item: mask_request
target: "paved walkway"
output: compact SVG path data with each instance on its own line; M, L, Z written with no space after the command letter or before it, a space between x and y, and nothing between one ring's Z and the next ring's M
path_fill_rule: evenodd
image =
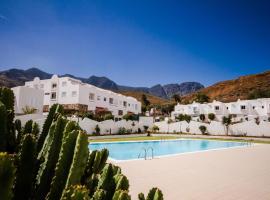
M160 188L164 194L165 200L236 200L270 200L270 145L266 144L255 145L255 146L239 148L184 154L177 156L148 160L142 160L117 163L121 167L124 174L129 178L130 184L130 192L133 199L137 199L137 195L140 191L146 193L151 187L156 186Z

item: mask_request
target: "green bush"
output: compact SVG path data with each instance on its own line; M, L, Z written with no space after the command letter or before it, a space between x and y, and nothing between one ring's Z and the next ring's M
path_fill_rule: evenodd
M118 131L118 134L123 135L121 134L126 134L127 132L126 128L122 127L120 127Z
M212 121L216 118L215 114L213 113L209 113L208 115L208 119Z

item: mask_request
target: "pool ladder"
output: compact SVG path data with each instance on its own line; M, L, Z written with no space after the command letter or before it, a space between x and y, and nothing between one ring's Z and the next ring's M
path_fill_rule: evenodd
M150 149L151 151L151 155L150 159L153 159L154 157L154 149L152 147L148 147L146 150L146 148L142 148L141 152L139 153L138 158L141 158L143 152L144 154L144 158L146 161L148 157L147 156L147 155Z

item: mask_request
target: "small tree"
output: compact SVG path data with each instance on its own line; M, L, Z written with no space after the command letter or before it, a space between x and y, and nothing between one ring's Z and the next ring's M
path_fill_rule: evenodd
M181 102L181 98L179 94L174 94L172 97L176 103L180 103Z
M191 120L191 116L189 115L184 115L184 120L189 124Z
M213 113L209 113L208 115L208 119L212 121L215 119L215 114Z
M199 126L199 128L202 134L205 135L207 134L207 127L203 125Z
M206 117L205 116L204 114L200 114L200 116L199 117L202 122L204 122Z
M227 116L229 117L223 116L222 120L222 124L226 127L226 135L228 135L229 127L231 125L232 121L231 117L232 119L231 115Z
M184 121L185 119L185 115L181 114L180 113L177 117L176 115L176 119L179 121Z
M95 135L100 135L100 127L97 125L96 124L95 131Z
M210 98L205 94L201 93L197 93L195 99L196 102L203 103L207 103L208 102Z

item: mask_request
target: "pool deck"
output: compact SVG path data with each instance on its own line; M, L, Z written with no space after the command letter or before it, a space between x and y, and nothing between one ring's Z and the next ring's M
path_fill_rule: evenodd
M128 178L130 182L130 192L133 199L137 199L138 193L142 192L147 193L151 187L159 187L163 192L165 200L199 200L218 200L251 200L258 199L263 200L270 199L270 144L259 144L253 146L193 153L179 155L175 156L158 158L151 160L138 160L115 163L121 167L123 172Z

